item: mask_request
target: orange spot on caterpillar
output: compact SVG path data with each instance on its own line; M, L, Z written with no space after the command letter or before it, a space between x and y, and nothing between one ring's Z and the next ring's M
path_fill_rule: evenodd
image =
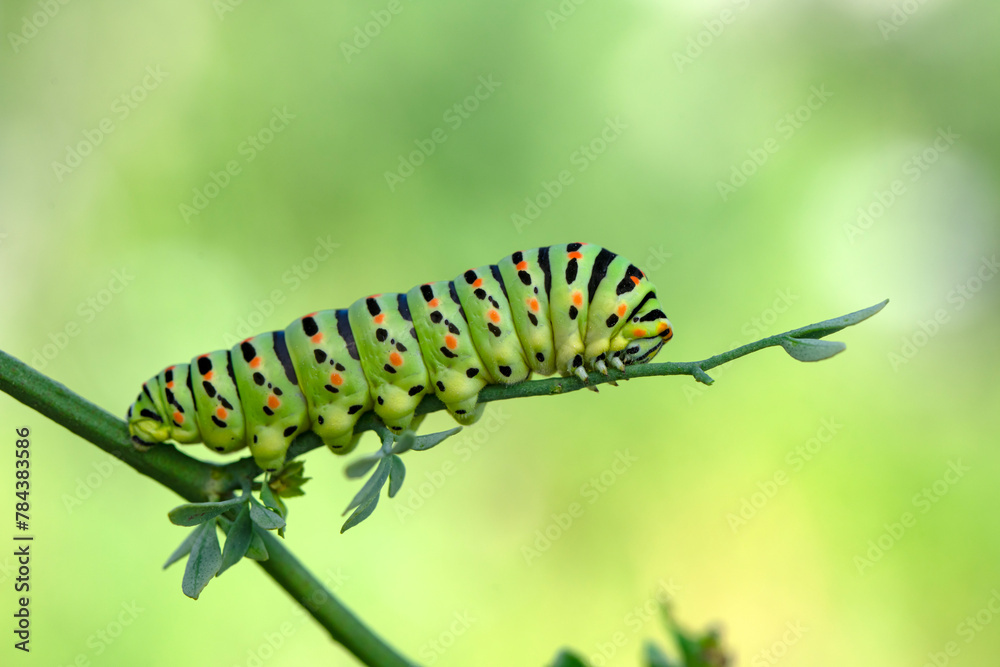
M379 313L378 315L374 316L374 322L377 324L382 324L385 318L385 313Z
M310 340L314 343L318 344L323 342L323 335L321 332L313 335Z
M540 308L539 302L538 302L537 298L530 298L528 301L529 308L534 312L538 312Z
M578 307L582 306L583 300L581 291L575 291L572 298L574 306L575 305Z
M458 339L453 335L449 334L445 336L445 343L449 350L455 350L458 346Z
M175 369L175 365L172 365L168 367L165 369L168 371Z
M516 269L520 271L525 270L526 270L528 265L526 261L522 261L516 265Z
M568 258L573 259L582 259L582 256L583 257L581 253L577 251L573 251L573 252L568 253Z
M173 420L178 424L182 424L184 421L184 415L178 411L173 412Z
M268 397L267 404L271 409L275 409L280 406L281 402L273 393Z
M435 297L428 304L429 307L434 308L438 307L440 305L440 301L439 299Z
M402 366L404 362L403 358L397 351L393 351L389 356L389 360L392 365L396 367Z
M166 384L167 389L168 388L171 388L171 390L174 386L174 381L171 381Z
M211 370L204 374L204 378L207 380L211 381L213 379L214 375L214 371Z
M226 408L219 406L216 411L216 416L220 419L225 419L228 415Z
M474 281L473 286L476 287L481 287L483 282L482 278L478 278Z
M338 373L332 373L330 377L331 384L335 386L341 386L344 381L342 376Z
M621 303L618 308L617 312L619 317L624 317L625 313L626 313L627 307L625 303Z
M245 339L241 342L245 343L249 342L252 338L253 337L249 337Z
M314 312L313 312L305 316L306 317L315 317L318 313L318 311Z
M635 328L633 331L633 336L636 338L641 338L646 336L646 330L642 328Z
M262 358L256 355L249 363L250 368L259 368L262 362Z
M630 276L631 280L635 283L634 284L638 286L640 282L640 279L634 276Z
M498 311L492 308L488 313L489 319L494 323L500 323L501 317Z
M666 323L662 321L658 323L657 328L657 334L661 333L669 328L669 327Z

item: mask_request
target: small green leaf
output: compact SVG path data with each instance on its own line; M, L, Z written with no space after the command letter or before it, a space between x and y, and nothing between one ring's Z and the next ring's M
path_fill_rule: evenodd
M267 530L271 530L284 527L285 523L281 516L271 510L266 508L257 501L251 497L250 508L250 516L253 522L262 528Z
M257 561L265 561L269 559L269 555L264 542L258 532L260 529L253 525L252 538L246 554L247 558Z
M416 439L415 433L411 430L406 430L392 446L390 451L394 454L400 454L412 448Z
M462 426L459 426L448 430L416 437L412 449L416 451L425 451L439 444L449 437L461 431Z
M389 470L389 480L388 497L393 498L399 490L403 483L406 471L405 466L401 458L395 454L389 456L390 463Z
M677 667L677 665L670 660L660 647L651 641L646 641L644 648L646 667Z
M163 566L163 570L167 568L172 564L190 553L195 540L198 534L198 530L197 528L189 532L189 533L184 540L174 552L170 556L167 561Z
M202 523L196 530L197 536L193 544L182 581L182 591L189 597L196 599L218 571L222 560L222 556L216 531L216 524L214 520Z
M888 298L880 303L864 309L842 316L787 332L796 338L813 339L821 338L861 322L882 310L889 301Z
M261 488L260 495L260 499L265 507L273 510L283 518L285 515L283 511L283 504L274 496L273 492L268 483L264 483Z
M379 493L375 493L366 499L365 503L357 507L341 528L341 535L350 528L356 525L371 515L377 505L379 497Z
M344 514L356 507L366 504L372 496L378 496L388 477L389 471L389 460L384 458L379 461L379 466L362 488L352 500L348 507L345 509Z
M383 454L379 453L374 455L365 457L357 460L349 464L345 469L345 473L348 478L354 479L362 477L377 463L383 458Z
M805 362L813 362L830 358L846 349L846 345L842 342L813 339L802 339L789 336L781 339L781 345L790 356L797 360Z
M168 513L168 517L173 524L183 526L193 526L201 524L222 514L227 511L236 507L248 499L243 496L219 502L198 503L186 504L176 507Z
M220 575L231 566L238 562L247 554L253 535L253 523L250 517L250 505L244 505L228 531L222 553L222 561L216 576Z
M549 667L587 667L587 664L576 654L564 648L556 657Z

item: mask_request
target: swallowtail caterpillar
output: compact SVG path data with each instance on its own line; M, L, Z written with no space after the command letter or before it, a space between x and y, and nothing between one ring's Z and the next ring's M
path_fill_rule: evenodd
M170 439L183 444L202 442L216 452L230 452L248 446L257 466L272 472L282 468L289 445L299 433L312 429L334 453L350 453L361 435L353 432L358 419L370 409L397 435L415 424L414 411L425 394L436 394L459 424L473 424L484 411L477 398L484 385L523 383L531 374L577 376L586 382L588 370L608 374L608 365L618 369L650 360L672 336L672 328L657 299L654 286L639 269L623 257L593 244L572 243L516 252L495 264L468 270L453 280L421 284L406 293L379 294L359 299L346 309L317 311L292 322L286 329L252 336L229 350L218 350L169 367L147 381L128 411L128 427L134 445L141 450Z

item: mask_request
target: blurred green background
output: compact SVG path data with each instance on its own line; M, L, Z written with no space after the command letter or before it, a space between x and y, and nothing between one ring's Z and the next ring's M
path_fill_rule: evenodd
M582 239L629 256L655 283L677 333L658 360L696 360L758 338L892 299L875 319L832 337L849 343L846 354L812 366L770 349L717 370L711 389L684 378L651 378L591 392L502 403L484 422L432 452L408 455L409 477L400 497L381 503L373 518L342 537L340 513L359 486L343 478L344 461L319 450L307 455L308 496L292 501L287 544L356 611L403 652L426 665L543 665L565 644L603 665L636 665L643 638L663 636L650 601L668 597L687 626L718 624L743 665L982 665L1000 652L1000 558L997 346L1000 140L1000 6L983 1L695 2L371 3L151 2L67 3L3 2L4 45L0 52L0 346L105 408L122 415L142 382L161 368L318 309L460 273L521 249ZM245 563L211 585L197 603L180 594L181 568L158 569L185 533L165 520L178 497L4 395L0 399L3 447L11 470L14 426L30 425L33 437L33 665L355 665L256 568ZM1 609L13 613L12 556L0 557ZM565 530L553 522L574 503L584 510ZM12 503L12 474L1 474L1 496ZM427 421L425 432L450 425L440 414Z

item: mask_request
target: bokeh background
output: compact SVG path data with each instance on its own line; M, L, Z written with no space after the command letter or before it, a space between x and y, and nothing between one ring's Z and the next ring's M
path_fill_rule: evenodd
M1000 5L970 0L725 1L480 3L373 2L268 4L254 1L68 3L9 1L2 4L4 43L0 51L0 346L112 412L123 414L141 382L164 366L231 343L243 334L281 328L300 314L459 273L523 248L580 240L602 244L634 260L657 285L677 334L658 360L693 360L755 339L892 299L881 315L832 337L848 342L848 352L820 364L801 364L772 348L717 370L711 389L684 378L651 378L592 393L505 402L450 444L408 457L404 491L359 528L340 536L341 512L358 487L342 475L344 461L319 450L307 455L308 496L292 501L287 544L365 620L411 658L427 665L543 665L565 644L602 665L636 665L644 638L663 639L653 602L669 598L683 624L718 626L743 665L983 665L1000 652L1000 558L997 348L1000 138ZM9 398L0 396L4 460L12 473L14 426L33 429L33 665L355 665L256 566L243 564L213 583L197 603L180 594L181 566L159 570L185 532L165 520L178 497ZM13 612L13 557L0 556L3 616ZM554 523L575 502L583 512L565 529ZM12 505L12 474L1 475L0 494ZM449 426L437 415L424 430Z

